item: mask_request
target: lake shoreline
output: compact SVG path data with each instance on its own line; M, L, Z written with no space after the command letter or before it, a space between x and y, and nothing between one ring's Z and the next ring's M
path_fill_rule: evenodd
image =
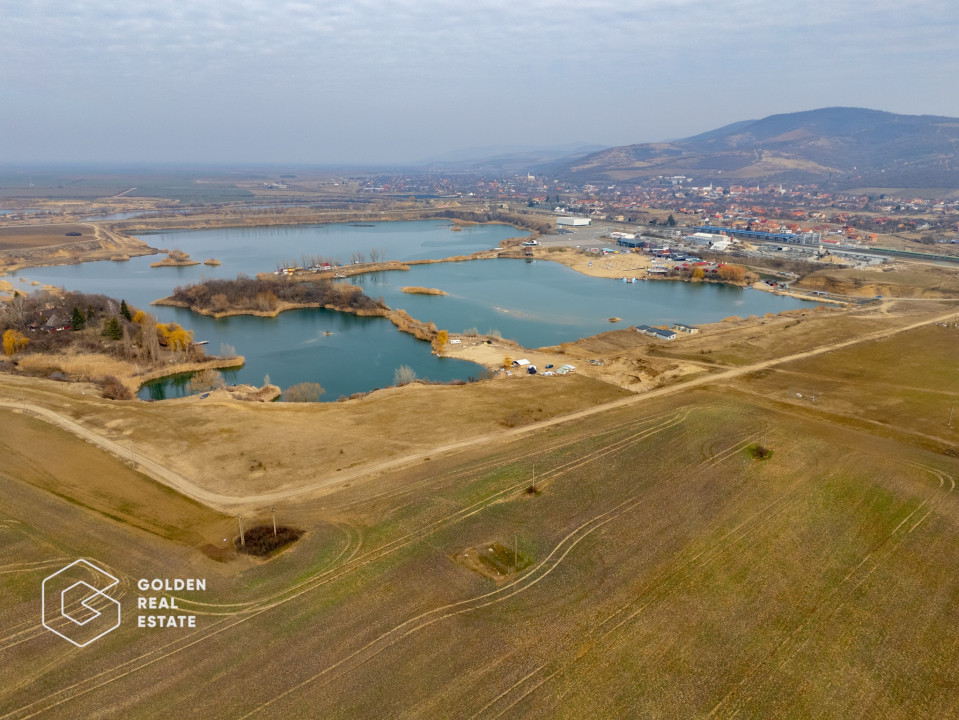
M742 290L719 290L720 283L694 281L682 287L701 286L686 293L673 283L619 284L620 278L641 278L656 260L639 253L588 253L561 246L528 245L502 223L495 229L451 233L449 222L382 223L379 230L317 229L309 226L269 233L227 230L210 236L192 235L185 249L206 258L227 247L236 253L225 258L229 276L208 278L197 272L177 274L184 286L172 292L165 271L146 270L146 261L127 268L103 264L104 269L86 273L88 290L100 292L111 284L133 294L133 303L157 304L156 312L217 341L251 350L253 361L237 378L242 384L272 374L282 386L319 379L327 388L331 400L391 384L395 368L408 365L420 376L441 380L474 376L482 367L499 368L505 356L528 357L542 368L555 362L556 349L581 339L604 336L612 316L625 318L621 325L718 322L723 315L734 316L742 303L760 315L784 304L742 297ZM386 254L400 260L336 265L337 252L353 257L385 257L376 240L396 237ZM358 320L362 317L385 317L409 339L393 342L394 330L387 325ZM307 310L287 323L259 322L290 310ZM355 284L371 297L352 302L344 286ZM298 258L276 272L260 272L284 257ZM582 358L570 358L582 374L599 374L598 367L585 367ZM480 259L526 260L522 263L468 263ZM621 368L626 373L648 379L641 368ZM430 353L421 344L408 342L417 338L431 343ZM715 298L722 301L717 307L696 298ZM613 283L594 283L589 277L613 279ZM449 299L423 297L446 291ZM632 345L635 331L620 337ZM324 294L324 284L343 290ZM38 277L54 286L65 281ZM232 292L228 284L236 282L242 292ZM323 254L302 255L300 247ZM176 244L174 240L155 240L160 245ZM412 266L438 264L437 270ZM403 292L401 284L420 293ZM268 280L284 289L266 287Z

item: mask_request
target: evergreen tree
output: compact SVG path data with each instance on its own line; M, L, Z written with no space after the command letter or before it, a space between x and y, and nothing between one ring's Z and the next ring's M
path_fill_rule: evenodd
M78 331L84 329L86 325L86 318L82 311L78 307L74 307L71 318L71 325L73 330Z
M104 324L102 335L112 340L120 340L123 336L123 331L118 319L114 316Z
M121 299L120 311L120 315L128 321L132 321L132 315L127 304L126 305L125 299Z

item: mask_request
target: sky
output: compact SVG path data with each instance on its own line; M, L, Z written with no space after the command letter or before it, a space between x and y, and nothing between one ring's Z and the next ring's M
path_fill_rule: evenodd
M952 0L657 0L469 0L0 0L0 164L106 162L357 164L409 163L464 148L498 145L549 146L576 142L615 145L668 140L771 114L843 105L905 113L959 116L959 4Z

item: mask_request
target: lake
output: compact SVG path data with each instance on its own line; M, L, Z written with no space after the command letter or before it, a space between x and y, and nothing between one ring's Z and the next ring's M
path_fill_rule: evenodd
M179 308L149 305L151 301L168 295L176 285L195 283L206 277L234 277L239 273L254 275L305 255L320 255L348 262L352 253L382 252L386 258L401 260L442 258L496 247L503 239L527 234L504 225L469 225L454 233L445 221L414 221L354 225L340 224L281 226L158 233L142 237L153 246L184 250L199 261L213 256L223 263L219 267L149 268L156 256L24 270L10 275L21 289L30 289L16 277L85 292L107 294L154 313L161 322L177 322L194 331L196 340L209 340L208 351L218 355L221 343L233 346L247 361L229 380L260 385L266 375L281 388L305 381L319 382L326 390L324 401L392 384L396 367L408 364L419 377L442 381L479 376L483 369L470 362L432 356L429 344L402 333L384 318L364 318L322 309L291 310L275 318L240 316L214 319ZM552 262L501 259L411 266L411 270L376 273L349 279L373 297L382 296L388 305L455 333L473 327L484 333L492 329L529 347L552 345L620 327L678 321L694 324L716 322L729 315L757 315L808 306L804 301L748 289L707 284L654 281L629 284L616 280L591 278ZM182 394L185 385L172 380L155 383L141 390L141 397L170 397ZM400 290L408 285L440 288L449 296L410 295ZM624 319L621 323L609 324L611 315Z

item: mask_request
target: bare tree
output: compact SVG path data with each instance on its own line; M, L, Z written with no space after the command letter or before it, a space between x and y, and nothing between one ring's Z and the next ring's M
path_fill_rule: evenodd
M18 291L15 290L10 305L14 321L20 328L21 330L25 329L26 323L26 312L25 308L26 296Z
M401 365L394 371L394 385L402 386L414 382L417 378L416 372L409 366L405 365Z

